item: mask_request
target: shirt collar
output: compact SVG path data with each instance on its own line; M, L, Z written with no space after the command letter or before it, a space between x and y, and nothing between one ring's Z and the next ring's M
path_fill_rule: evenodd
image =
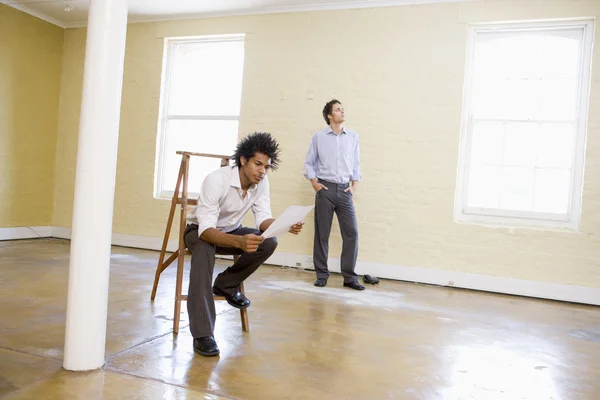
M332 133L330 134L335 134L330 126L329 125L325 128L325 131L327 134ZM342 130L341 134L345 134L347 133L344 126L343 128L342 126Z
M236 166L232 166L230 184L231 187L234 187L241 190L241 182L239 176L239 168ZM253 184L251 184L248 189L249 192L253 192L257 189L257 185Z

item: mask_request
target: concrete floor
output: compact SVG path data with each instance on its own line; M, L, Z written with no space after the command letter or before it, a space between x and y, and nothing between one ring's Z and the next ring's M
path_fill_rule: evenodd
M342 287L341 276L333 275L325 289L313 287L314 273L268 266L261 267L246 284L247 296L254 302L249 311L251 333L242 333L238 311L218 301L217 338L221 351L220 357L206 358L194 354L184 305L179 336L172 335L172 318L175 268L170 267L163 275L155 303L149 301L158 252L113 247L105 368L95 372L75 373L62 370L69 248L67 240L43 239L0 243L0 399L435 399L600 399L600 308L389 281L359 293Z

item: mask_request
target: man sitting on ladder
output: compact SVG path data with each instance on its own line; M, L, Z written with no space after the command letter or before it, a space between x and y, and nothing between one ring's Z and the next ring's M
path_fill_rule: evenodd
M279 159L279 146L269 133L253 133L244 138L238 143L234 156L234 165L223 167L209 174L203 182L198 200L197 206L188 217L188 224L185 231L185 244L192 253L191 267L187 305L194 350L204 356L215 356L220 353L214 337L214 330L216 315L213 294L225 297L229 304L237 308L247 308L251 303L239 290L240 284L257 270L259 266L271 256L277 247L276 237L265 239L260 236L273 222L270 206L269 181L267 175L268 169L276 170ZM217 276L213 284L212 279L216 253L230 255L240 255L238 261ZM241 219L252 208L257 229L241 227ZM302 230L302 222L290 227L290 232L297 235Z

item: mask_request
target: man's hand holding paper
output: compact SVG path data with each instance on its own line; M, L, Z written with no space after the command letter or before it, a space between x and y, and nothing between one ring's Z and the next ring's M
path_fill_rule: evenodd
M297 206L289 206L267 229L261 236L265 238L275 237L288 232L292 233L296 235L300 232L304 223L302 221L306 216L315 206Z

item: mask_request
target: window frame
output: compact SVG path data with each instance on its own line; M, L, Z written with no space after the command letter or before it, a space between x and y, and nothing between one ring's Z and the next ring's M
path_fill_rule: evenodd
M174 58L172 54L177 45L185 44L238 41L245 42L246 34L223 34L221 35L209 35L177 37L165 37L163 43L163 53L158 122L156 140L156 146L153 195L155 199L164 200L171 200L174 195L174 190L166 190L163 188L165 180L164 173L164 163L166 159L165 149L166 145L166 137L168 121L173 120L190 120L199 121L204 120L235 121L239 122L241 110L237 115L203 115L193 114L169 115L168 111L170 90L171 75L173 67ZM197 197L198 193L189 192L188 196L193 197Z
M571 19L494 23L485 23L469 24L462 108L458 163L454 210L454 221L458 223L468 223L501 226L569 230L580 231L585 157L591 78L594 20L589 18L581 19ZM557 30L566 28L583 28L582 61L580 65L579 83L576 114L577 118L575 129L575 152L570 186L569 207L566 214L557 214L499 209L486 209L466 206L468 186L470 141L472 140L472 126L471 105L474 56L477 33L503 33L527 30ZM505 121L511 122L514 120L507 119Z

